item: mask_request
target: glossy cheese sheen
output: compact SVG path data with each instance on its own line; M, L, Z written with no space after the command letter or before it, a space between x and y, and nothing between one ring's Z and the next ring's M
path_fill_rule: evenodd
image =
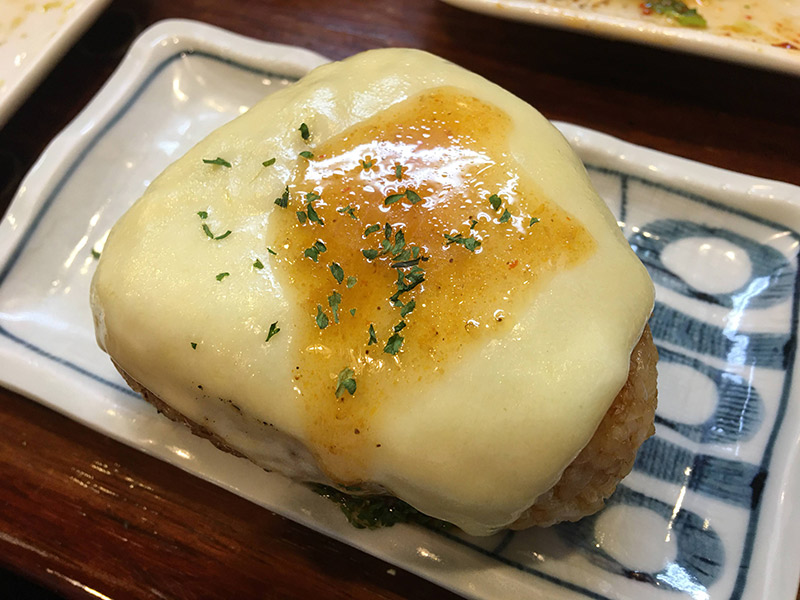
M533 108L477 76L431 55L411 50L379 50L319 68L297 84L270 97L199 144L160 176L111 232L92 285L99 342L129 375L193 420L213 431L256 462L298 478L388 490L429 514L454 522L470 533L487 534L510 523L553 483L590 437L627 376L629 355L652 309L653 287L565 140ZM380 249L388 222L392 245L402 229L407 249L418 246L425 280L397 299L417 304L404 318L390 300L397 289L397 271L387 255L368 261L361 250ZM395 356L382 351L402 319L403 344ZM337 388L337 376L348 367L357 386L354 396ZM385 207L384 197L408 189L418 193L420 202L403 199ZM447 242L445 235L481 240L474 253L463 244ZM298 221L297 210L308 214L308 202L324 222ZM302 253L318 240L325 245L316 262ZM340 284L329 268L334 261L345 271ZM336 318L329 299L335 290L341 297ZM232 167L202 163L219 155ZM273 203L288 187L288 207ZM496 212L488 200L495 193L503 200ZM315 316L324 313L329 325L321 330ZM271 322L281 330L266 342ZM367 346L372 323L378 343ZM301 122L308 124L309 140L298 131ZM372 223L382 229L363 236Z

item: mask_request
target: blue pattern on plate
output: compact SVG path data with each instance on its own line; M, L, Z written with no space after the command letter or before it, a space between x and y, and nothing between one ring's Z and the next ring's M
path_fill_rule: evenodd
M796 244L800 236L778 224L732 208L692 192L609 167L623 162L608 158L608 165L589 165L588 170L619 219L631 243L657 282L659 300L650 323L666 369L670 364L690 369L713 384L710 398L692 397L700 391L688 389L685 398L666 398L662 387L662 402L713 405L711 415L700 421L658 414L659 432L643 448L632 474L609 501L607 509L576 524L564 524L551 529L501 534L498 539L477 539L454 533L438 533L468 548L583 597L601 600L613 597L638 598L644 591L663 590L665 599L679 597L739 600L744 592L761 508L760 501L774 445L788 402L796 345L798 282ZM667 266L663 254L673 243L695 238L732 244L747 255L752 271L745 282L726 292L703 290ZM91 148L120 120L166 65L185 56L202 57L262 76L268 74L226 58L203 53L181 52L157 65L128 100L86 146L55 185L0 272L0 287L14 267L43 218ZM621 557L604 541L603 520L616 511L628 511L656 526L635 531L641 541L674 541L672 552L658 568L642 568L633 556ZM127 389L1 328L1 336L113 389L130 395ZM774 310L768 331L753 330L739 324L750 310ZM713 524L719 512L735 515L741 527L720 536ZM551 561L537 551L545 537L551 553L557 537L570 543ZM586 571L579 579L571 576L574 568ZM585 587L595 577L597 589ZM684 299L678 303L665 290Z

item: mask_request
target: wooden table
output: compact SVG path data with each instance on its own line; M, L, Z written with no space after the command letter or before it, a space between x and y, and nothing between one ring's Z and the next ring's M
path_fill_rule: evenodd
M259 39L303 46L334 59L381 46L408 46L429 50L490 78L539 108L547 117L587 126L646 146L740 172L800 184L800 79L699 58L479 16L430 0L387 2L294 0L290 1L116 0L53 71L0 133L0 210L5 210L20 180L49 141L80 111L118 64L135 36L157 20L176 17L197 19ZM274 598L453 598L436 586L307 529L83 427L8 390L0 389L0 565L69 598L265 597Z

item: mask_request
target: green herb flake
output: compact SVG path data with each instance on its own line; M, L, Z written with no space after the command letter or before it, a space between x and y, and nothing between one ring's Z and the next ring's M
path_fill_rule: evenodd
M277 326L277 322L275 322L271 324L269 329L267 338L266 338L265 342L269 342L271 338L275 336L277 333L281 331Z
M337 387L335 393L336 397L339 398L343 396L346 390L351 396L355 393L357 386L354 376L354 372L352 368L346 367L338 375Z
M206 211L198 211L196 214L202 219L207 219L208 215L208 212Z
M405 193L406 198L410 201L412 205L414 205L422 201L422 198L415 192L409 189L407 189Z
M373 260L378 257L379 252L377 250L373 249L365 249L361 251L363 252L362 253L367 260Z
M400 331L406 327L407 325L404 320L403 322L402 319L397 325L393 327L394 332L396 333Z
M222 281L224 278L229 276L231 274L228 272L223 272L216 275L216 280L218 281Z
M212 239L214 238L214 235L207 224L203 223L202 227L204 232L207 236L208 237Z
M369 336L369 340L367 345L369 346L373 344L377 344L378 342L375 330L373 325L371 323L368 330Z
M651 12L662 15L673 20L682 26L690 27L705 28L707 25L705 18L698 13L696 9L689 9L687 5L681 0L650 0L642 3L641 8L645 15Z
M351 308L349 311L349 313L352 315L350 316L355 316L356 312L356 308Z
M349 276L346 282L346 286L348 289L351 288L355 286L357 282L357 278L354 276Z
M528 227L535 225L533 224L540 222L540 219L536 217L532 217L530 220Z
M259 260L261 259L256 259L254 263L253 262L253 267L257 269L263 269L264 267L263 263Z
M393 355L395 355L399 352L405 338L401 336L397 333L394 333L388 340L383 350L386 353Z
M262 161L262 166L264 167L268 167L273 165L276 161L276 157L275 159L274 157L270 159L263 162Z
M403 305L400 313L401 317L405 317L413 311L416 305L415 300L412 300L407 303Z
M495 211L499 209L501 205L502 201L502 200L498 195L494 194L490 196L489 201L492 207Z
M468 250L474 253L476 249L481 246L481 242L472 236L465 238L460 234L453 235L445 234L445 238L447 242L447 245L454 244L459 244L464 246Z
M319 195L312 191L305 194L305 198L307 202L312 202L317 200L321 197Z
M298 220L300 224L304 224L307 220L307 216L305 212L303 211L297 211L296 214Z
M390 224L387 222L384 227L384 236L386 240L390 240L392 232L392 228Z
M282 208L286 208L288 206L289 198L289 190L287 185L284 191L280 197L275 199L274 202L277 205Z
M399 229L395 234L394 243L391 248L390 253L396 257L401 253L406 244L404 234L402 230L403 229Z
M334 291L328 298L328 303L332 310L334 322L338 324L339 322L339 318L338 314L340 303L341 305L342 296L338 292Z
M500 224L508 222L511 218L511 216L510 212L506 209L503 213L499 220Z
M364 232L364 237L366 237L375 232L379 231L382 227L378 224L374 224L367 227Z
M398 163L396 163L394 167L395 171L395 176L396 180L400 181L403 177L403 173L404 169L402 165Z
M267 250L269 254L273 255L277 255L277 253L270 248L268 246Z
M303 122L298 129L300 131L302 139L304 140L308 140L310 136L310 133L307 125Z
M472 219L470 225L470 230L474 230L478 223L478 220L476 220Z
M315 262L318 262L319 252L316 248L312 247L311 247L304 249L304 256L309 258Z
M407 193L403 192L404 193L400 193L392 194L386 197L384 201L384 205L387 206L391 205L399 201L405 197Z
M318 222L321 226L324 225L324 221L318 214L310 202L307 206L307 212L308 218L310 222Z
M321 305L317 304L317 314L315 318L316 323L321 330L326 328L328 326L329 322L327 315L323 311Z
M336 281L341 284L344 278L344 272L341 266L337 262L332 262L329 267L332 274Z
M345 214L352 218L353 219L357 220L358 218L355 214L354 210L356 210L350 205L346 206L348 207L342 207L336 210L341 214Z
M371 170L374 164L372 160L362 160L361 163L363 170Z
M97 260L100 258L101 254L101 253L94 248L91 249L91 254L94 259Z
M191 344L192 349L196 349L197 348L197 344L198 343L194 342L189 343Z
M208 164L223 166L227 168L231 168L233 166L228 161L220 157L213 159L203 159L203 163Z
M312 152L308 151L303 151L299 153L299 156L308 159L312 159L314 156Z
M320 253L328 251L326 246L321 240L317 240L314 244L314 246Z
M220 240L224 239L230 235L232 234L231 230L227 230L226 232L214 238L216 240Z

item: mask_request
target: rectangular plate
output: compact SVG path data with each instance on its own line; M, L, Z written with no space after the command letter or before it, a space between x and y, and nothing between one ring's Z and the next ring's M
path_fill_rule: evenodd
M5 0L0 11L0 128L4 124L44 76L49 71L80 35L97 17L110 0L46 0Z
M81 114L49 146L24 181L0 226L0 382L112 437L213 482L263 506L473 598L715 599L794 599L800 566L800 523L798 462L800 407L792 377L796 362L800 188L729 172L641 148L568 123L558 125L586 163L592 179L657 283L657 303L651 326L661 352L658 434L645 444L633 471L602 512L579 523L480 538L404 525L378 531L354 530L335 506L302 486L221 451L165 418L128 389L96 344L87 293L95 262L110 227L161 170L209 132L243 112L261 97L284 87L326 59L305 50L254 41L206 25L185 21L165 21L143 32L113 77Z
M442 0L450 4L495 17L529 22L545 26L571 30L612 38L621 39L784 72L796 75L800 74L800 5L791 0L756 0L736 2L721 0L700 6L699 12L708 16L708 27L703 29L674 26L664 17L641 15L639 0ZM789 44L794 47L777 47L778 43ZM738 18L743 11L752 13ZM737 29L740 33L730 32L730 27Z

